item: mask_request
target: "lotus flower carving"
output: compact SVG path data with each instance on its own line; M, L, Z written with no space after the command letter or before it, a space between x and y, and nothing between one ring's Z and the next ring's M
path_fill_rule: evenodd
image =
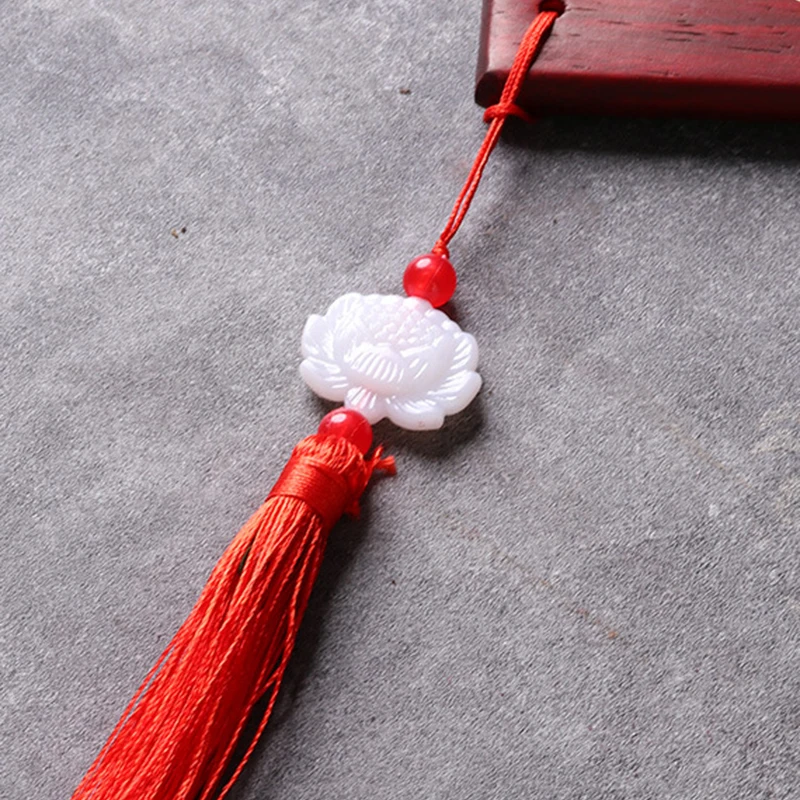
M480 390L481 379L477 372L478 348L473 336L463 331L455 322L424 299L389 295L363 295L351 293L338 298L324 315L311 315L303 331L301 375L310 388L321 397L339 402L360 412L373 424L386 417L400 427L413 430L427 430L441 427L445 417L463 410Z

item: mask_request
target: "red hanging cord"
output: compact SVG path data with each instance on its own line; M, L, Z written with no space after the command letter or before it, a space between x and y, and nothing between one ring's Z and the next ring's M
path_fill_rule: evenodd
M469 208L482 176L490 155L498 141L504 124L508 116L517 116L528 122L532 121L531 117L515 103L525 78L542 44L559 15L558 11L542 10L534 19L523 38L498 103L486 109L484 118L490 125L483 143L476 157L466 182L457 199L452 212L439 238L433 248L432 253L449 257L448 245L459 228Z

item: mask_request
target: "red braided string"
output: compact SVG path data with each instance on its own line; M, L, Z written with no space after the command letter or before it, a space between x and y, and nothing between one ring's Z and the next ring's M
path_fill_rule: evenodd
M555 11L541 11L534 19L523 38L498 103L488 108L484 115L484 120L490 122L490 126L464 186L459 195L448 221L431 252L445 256L449 255L447 246L459 228L469 208L482 176L490 155L496 145L503 127L508 116L517 116L530 123L533 119L515 103L525 78L543 42L559 14Z

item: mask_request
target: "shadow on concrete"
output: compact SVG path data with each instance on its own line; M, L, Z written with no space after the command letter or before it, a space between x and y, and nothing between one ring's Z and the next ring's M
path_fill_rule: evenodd
M530 126L516 120L509 120L503 138L506 145L540 151L569 151L668 156L692 156L730 161L743 160L757 160L800 163L800 125L789 123L767 122L750 122L730 120L658 119L635 119L611 117L547 117Z

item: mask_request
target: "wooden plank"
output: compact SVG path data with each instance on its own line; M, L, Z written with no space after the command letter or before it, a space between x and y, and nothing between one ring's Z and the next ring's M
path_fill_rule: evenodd
M519 103L533 113L566 114L682 115L800 120L800 1L790 0L565 0L565 8L527 78ZM475 99L484 107L496 103L521 38L539 8L537 0L485 0Z

